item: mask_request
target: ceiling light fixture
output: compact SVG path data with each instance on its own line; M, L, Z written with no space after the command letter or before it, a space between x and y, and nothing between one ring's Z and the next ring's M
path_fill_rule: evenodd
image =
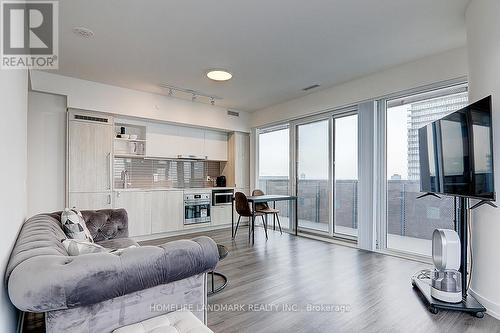
M232 74L226 70L222 69L212 69L208 71L206 75L209 79L216 81L222 82L223 81L227 81L231 79L232 78Z
M74 27L73 29L73 33L74 33L80 37L85 38L91 38L94 36L94 32L91 30L87 28L83 27Z

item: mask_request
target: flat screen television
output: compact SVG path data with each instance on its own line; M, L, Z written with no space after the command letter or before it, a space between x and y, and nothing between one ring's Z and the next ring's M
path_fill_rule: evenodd
M419 129L420 190L424 192L455 196L459 196L484 200L495 200L493 164L492 116L491 109L491 95L427 125Z

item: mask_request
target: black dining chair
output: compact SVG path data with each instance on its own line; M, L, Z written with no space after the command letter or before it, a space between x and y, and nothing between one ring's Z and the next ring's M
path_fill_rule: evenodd
M277 220L280 233L281 234L282 234L282 230L279 218L279 214L280 212L278 209L272 208L266 203L257 203L256 206L256 211L262 213L264 213L266 217L266 222L267 220L267 216L269 215L273 215L275 219L273 223L273 231L275 228L275 220L276 222ZM255 189L252 193L252 196L258 196L265 195L263 191L259 189Z
M252 227L255 223L255 216L261 216L263 221L266 236L266 240L268 239L267 228L267 224L264 218L264 213L256 211L252 211L251 207L245 194L240 192L235 192L235 205L236 211L239 215L237 223L234 234L235 238L237 233L241 217L249 217L251 220L249 224L249 242L250 240L250 236L252 231Z

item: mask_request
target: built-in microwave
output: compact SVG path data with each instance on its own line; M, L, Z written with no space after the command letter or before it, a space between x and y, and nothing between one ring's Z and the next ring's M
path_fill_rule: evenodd
M212 205L215 206L227 205L231 205L233 199L234 193L235 192L231 189L226 189L222 190L212 190Z
M188 225L204 223L209 223L211 220L211 199L210 201L211 193L185 193L184 198L184 224Z

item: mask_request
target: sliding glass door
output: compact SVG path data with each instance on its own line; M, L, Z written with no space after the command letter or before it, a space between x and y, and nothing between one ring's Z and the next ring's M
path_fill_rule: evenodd
M259 130L258 137L259 146L258 157L258 184L257 188L262 190L265 194L288 195L290 191L289 151L290 143L289 137L290 135L288 125L269 128ZM290 228L289 220L289 205L288 201L278 201L275 206L280 212L279 216L282 227L288 229Z
M349 112L335 113L319 118L306 119L300 122L295 122L293 127L295 136L295 175L296 193L298 197L298 205L299 231L349 239L353 240L357 238L358 200L358 116L354 110Z
M330 141L330 119L325 119L317 121L296 125L296 137L297 147L296 164L297 168L296 173L296 178L298 202L298 208L299 228L307 230L318 231L324 233L331 233L330 218L331 209L330 204L330 154L331 148Z
M334 143L335 147L334 160L334 177L335 181L334 186L334 229L335 235L340 237L357 238L358 206L358 118L357 114L351 114L334 118Z

